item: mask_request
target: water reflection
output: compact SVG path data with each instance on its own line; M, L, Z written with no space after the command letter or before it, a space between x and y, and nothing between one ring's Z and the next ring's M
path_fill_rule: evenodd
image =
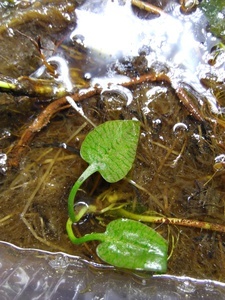
M50 78L54 77L55 81L63 84L64 87L67 92L71 92L73 88L73 86L70 78L69 69L67 62L62 57L56 56L51 56L48 60L47 58L47 63L52 64L56 67L54 71L55 71L53 75L48 73L48 71L45 65L42 66L31 75L30 77L35 78L41 78L45 77Z
M160 16L152 15L152 18L145 19L137 16L129 0L122 3L118 1L85 1L85 4L80 7L76 10L77 18L77 25L70 36L71 40L77 39L82 41L82 45L91 50L90 55L95 59L100 59L106 65L122 57L139 55L146 48L145 54L150 68L157 60L168 66L170 70L169 75L171 79L174 89L182 82L187 82L200 93L205 95L215 108L215 102L214 97L200 84L199 79L213 69L208 64L207 56L206 55L217 41L212 35L206 32L206 20L201 10L197 8L195 11L188 15L182 14L179 4L173 3L173 10L169 9L169 4L165 9L166 13L162 11ZM222 72L214 68L214 72ZM191 4L185 2L184 5Z

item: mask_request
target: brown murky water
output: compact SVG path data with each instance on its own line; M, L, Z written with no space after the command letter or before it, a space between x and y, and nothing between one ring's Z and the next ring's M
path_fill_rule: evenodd
M77 111L67 105L54 113L50 121L25 145L17 168L9 168L12 149L28 127L53 99L3 91L0 94L0 150L1 177L0 194L0 239L27 248L36 248L53 251L60 251L99 261L95 254L95 243L75 247L69 242L64 225L68 217L67 200L70 189L86 166L77 153L85 136L94 126L109 120L138 118L142 126L136 160L127 180L114 184L105 183L98 174L91 177L77 196L78 201L95 202L103 192L116 194L121 202L126 201L128 210L140 213L154 212L164 216L198 220L225 225L224 212L224 175L225 147L223 110L224 106L224 87L222 83L210 90L201 85L200 79L210 72L220 74L224 78L224 64L209 65L210 51L216 40L206 32L206 23L199 8L187 15L180 12L179 3L164 1L165 15L158 16L124 3L120 5L113 2L104 5L87 1L81 6L73 1L35 1L29 6L5 7L1 5L0 48L1 63L0 72L3 79L31 75L35 78L46 76L38 46L46 58L54 57L52 66L57 65L63 84L72 84L74 93L97 83L104 88L102 93L80 101ZM191 276L224 281L225 277L225 233L206 230L162 224L153 225L169 241L171 254L168 264L168 274ZM104 225L116 216L108 215L91 216L75 229L78 236L88 232L104 230ZM117 85L109 87L105 83L123 82L130 78L140 78L152 71L167 74L166 80L136 82L123 90ZM177 91L181 86L194 104L182 103ZM65 63L58 61L55 57L60 57ZM64 67L70 72L67 76ZM51 98L56 98L54 91Z

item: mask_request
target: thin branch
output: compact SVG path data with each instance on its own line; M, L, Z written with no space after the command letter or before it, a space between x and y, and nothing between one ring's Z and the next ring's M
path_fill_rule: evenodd
M51 118L59 111L63 110L70 107L70 105L68 105L67 96L64 96L50 103L25 130L22 135L18 142L13 146L8 155L9 156L8 163L8 168L14 167L18 167L20 160L28 145L33 138L36 132L38 132L49 123ZM129 78L120 85L124 87L129 87L146 82L165 81L171 84L170 78L166 74L162 73L157 74L153 71L135 78ZM75 101L81 101L89 98L93 96L98 95L103 91L102 87L95 86L87 89L82 89L75 93L69 96ZM199 121L204 119L199 117L201 114L198 109L191 101L188 106L188 95L185 98L185 106L190 113ZM182 88L178 88L178 96L180 95ZM107 85L110 87L110 83Z
M140 9L156 14L162 15L164 12L163 10L156 6L152 5L152 4L137 0L132 0L131 2L133 6L135 6L139 8Z

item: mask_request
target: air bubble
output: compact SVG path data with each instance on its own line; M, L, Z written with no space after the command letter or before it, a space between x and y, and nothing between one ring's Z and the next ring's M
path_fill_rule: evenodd
M71 35L71 37L70 37L73 44L73 45L78 44L82 46L84 46L84 42L85 38L83 35L78 34L76 35Z
M126 102L126 106L130 105L132 103L133 99L133 95L131 91L129 89L119 85L114 84L110 84L109 87L103 89L101 93L101 94L106 93L115 93L121 96Z
M6 138L11 136L11 132L7 129L2 129L0 132L0 137L1 139Z
M173 132L176 134L181 132L189 130L188 129L188 127L185 123L179 122L177 123L173 126Z
M4 175L6 173L7 169L7 155L4 153L0 153L0 173Z
M75 211L75 213L84 207L84 206L88 208L89 206L86 202L82 201L78 201L80 202L75 203L74 207ZM77 223L81 225L81 224L85 223L88 219L89 215L84 215Z
M225 163L225 154L221 154L217 156L216 156L214 160L215 162L213 166L214 170L217 171L224 169Z
M177 290L181 291L181 292L190 294L195 292L195 286L188 280L183 281L180 285L177 286Z
M225 154L221 154L216 157L215 158L215 163L224 163L225 161Z
M91 73L88 72L84 74L84 79L87 80L91 80L92 76Z
M57 269L66 268L68 265L68 258L66 256L58 255L60 256L56 256L56 258L50 261L49 260L49 264L52 268Z

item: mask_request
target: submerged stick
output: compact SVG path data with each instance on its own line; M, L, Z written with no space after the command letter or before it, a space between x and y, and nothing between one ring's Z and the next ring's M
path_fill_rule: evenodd
M8 165L7 163L8 168L17 168L20 162L22 156L26 150L28 145L34 137L36 133L40 131L49 123L51 118L58 112L62 110L66 109L70 107L66 98L67 97L62 97L50 103L32 122L24 131L20 138L17 142L12 148L8 154ZM76 101L80 101L84 99L88 98L98 93L100 93L97 88L95 89L86 90L85 93L76 93L71 97Z
M70 107L67 100L66 95L50 103L32 122L24 131L17 143L13 146L8 154L8 165L7 163L8 168L17 168L20 162L22 156L26 150L28 145L31 141L36 133L40 131L49 123L51 118L59 111L63 110ZM69 96L76 102L92 97L92 96L101 94L103 88L94 86L87 89L82 90ZM123 84L123 86L131 86L140 83L144 81L155 81L156 79L155 73L144 75L140 78L136 79L131 79Z
M68 106L66 100L63 98L61 98L49 104L32 123L27 127L23 133L20 138L8 154L8 168L14 167L18 167L21 158L27 148L28 145L31 141L36 133L40 131L41 129L47 125L49 121L53 114L61 110L65 109L65 104L67 108Z
M59 111L63 110L70 107L67 100L66 95L50 103L25 130L19 140L11 150L9 154L8 164L8 168L14 167L18 167L21 158L27 146L33 138L36 132L38 132L49 123L51 118ZM171 80L165 73L161 73L157 74L156 72L152 71L151 72L134 78L128 78L125 82L118 84L124 87L129 87L146 82L150 82L163 81L167 82L171 84ZM96 95L100 95L104 88L96 86L94 86L87 89L82 89L76 93L69 96L76 102L84 100ZM189 112L194 116L199 116L200 112L199 112L197 107L193 107L192 103L188 106L187 104L188 98L185 98L185 106L187 109L191 108ZM193 112L194 108L196 111L195 115ZM197 122L202 119L197 118ZM179 96L181 88L179 91L178 96ZM110 87L110 83L107 85Z
M162 15L164 12L163 10L156 6L149 3L144 2L142 1L136 0L132 0L131 2L133 6L135 6L139 8L140 9L156 14Z

